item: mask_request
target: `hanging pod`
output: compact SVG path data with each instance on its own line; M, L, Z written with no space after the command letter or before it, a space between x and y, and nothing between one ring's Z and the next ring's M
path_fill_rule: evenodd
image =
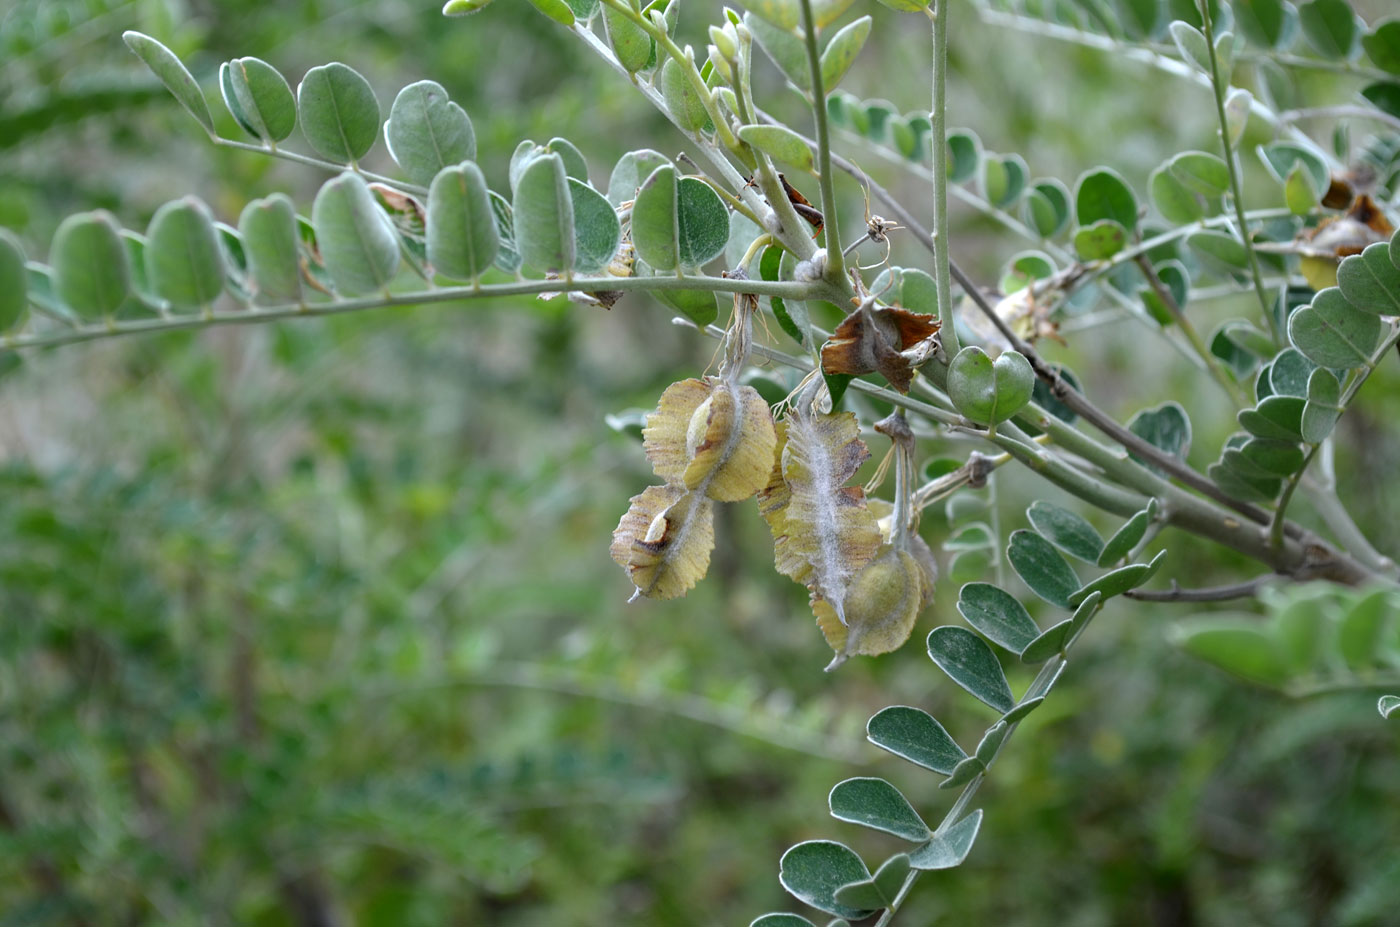
M614 532L610 553L613 559L626 570L635 588L632 600L640 596L667 600L684 595L706 573L714 541L712 501L677 484L650 487L631 499L629 508Z
M717 501L740 501L751 497L765 487L770 473L777 438L769 407L755 389L714 378L684 380L671 385L662 396L656 411L649 416L643 432L646 451L658 476Z
M836 655L828 669L834 669L852 655L877 655L895 650L908 639L925 598L925 571L909 552L886 548L884 552L856 575L845 592L843 607L845 618L844 625L831 602L823 598L814 599L813 610L820 628Z

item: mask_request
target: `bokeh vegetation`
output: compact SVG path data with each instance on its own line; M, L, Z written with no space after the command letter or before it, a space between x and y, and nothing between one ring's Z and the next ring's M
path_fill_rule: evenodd
M652 405L666 382L705 370L714 345L676 328L661 305L630 295L609 312L535 299L432 307L3 355L0 403L0 924L721 925L786 904L773 873L783 848L838 827L813 813L839 777L882 774L920 806L941 802L934 784L863 742L864 719L886 704L920 705L972 738L988 721L911 649L822 674L829 655L798 587L771 573L771 538L751 506L726 507L711 575L687 600L623 606L631 586L607 558L608 533L648 469L634 438L607 427L607 414ZM931 874L905 913L910 923L1261 925L1384 924L1400 904L1400 729L1377 718L1371 694L1342 693L1295 701L1248 687L1174 650L1167 631L1190 607L1119 602L1096 623L1076 667L1000 763L982 794L993 807L976 851L959 871ZM286 189L305 203L323 178L299 167L210 147L118 38L129 27L153 33L181 53L206 84L224 59L258 54L292 76L330 59L353 63L382 93L423 77L440 81L473 117L484 171L499 184L517 139L568 136L603 174L623 151L648 145L673 154L680 137L618 78L524 4L501 3L465 22L442 20L434 4L16 0L0 21L0 222L39 254L64 214L102 205L136 228L167 198L197 188L226 222L252 197ZM990 149L1026 152L1037 172L1070 178L1094 163L1113 165L1139 189L1166 152L1211 146L1215 125L1207 92L1113 55L997 28L955 5L950 123L974 127ZM1145 350L1138 328L1106 322L1045 350L1088 371L1120 416L1167 395L1194 395L1197 464L1204 468L1234 424L1222 394L1213 418L1198 373ZM1400 372L1382 366L1340 428L1337 486L1378 549L1400 550L1392 463L1400 457ZM927 36L876 7L873 40L844 89L909 110L926 105ZM1021 246L983 216L959 211L954 251L986 280ZM1238 556L1202 543L1177 543L1165 569L1205 585L1237 576ZM1010 520L1045 487L997 480L984 494ZM922 186L853 142L847 153L922 204ZM919 629L954 621L955 585L943 582ZM936 550L950 532L944 512L929 510L921 531ZM1303 94L1335 95L1338 77L1304 73ZM841 828L856 849L890 853L884 838ZM768 72L769 109L801 119ZM698 30L715 11L687 8L680 27ZM846 184L842 201L858 215L862 191Z

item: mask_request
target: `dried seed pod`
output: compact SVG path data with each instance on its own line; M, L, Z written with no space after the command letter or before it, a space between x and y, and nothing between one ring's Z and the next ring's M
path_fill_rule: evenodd
M935 555L929 544L919 534L911 532L909 540L909 552L922 569L925 583L924 597L920 607L925 607L933 602L935 584L941 572ZM879 531L884 545L890 545L893 539L895 521L893 504L886 499L872 498L868 500L868 507L876 519Z
M755 389L714 378L690 379L674 383L663 393L657 410L648 417L643 433L646 453L659 477L718 501L741 501L754 495L768 483L777 439L769 407Z
M688 492L682 485L651 486L630 500L630 506L614 532L610 553L613 559L627 571L635 587L633 600L640 596L658 599L676 598L684 594L705 575L714 541L712 501L699 494Z
M798 409L780 424L781 443L768 484L760 494L761 514L768 523L775 540L775 565L778 571L809 587L815 595L835 603L836 618L843 620L845 589L853 576L874 558L882 542L874 515L868 508L862 487L844 485L871 455L859 436L859 423L853 413L819 414Z
M836 655L827 670L834 669L852 655L876 655L894 651L908 639L926 596L924 568L907 552L888 548L854 577L845 593L843 604L845 619L844 625L830 601L822 598L813 599L813 610L820 628Z

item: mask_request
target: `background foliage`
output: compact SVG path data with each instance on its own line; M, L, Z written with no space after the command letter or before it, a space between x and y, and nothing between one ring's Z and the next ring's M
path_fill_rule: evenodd
M685 601L622 606L628 583L607 561L606 540L626 497L648 474L634 443L605 426L606 414L651 405L666 381L704 369L713 349L669 325L669 310L632 295L608 312L534 300L382 311L344 318L5 355L0 413L0 923L301 924L318 907L356 924L733 924L787 902L771 873L783 848L833 831L867 854L892 852L893 842L813 816L836 778L885 775L920 807L941 801L933 783L861 742L864 718L888 703L922 705L965 741L989 721L918 658L854 661L830 677L800 589L770 573L771 540L751 508L725 507L713 575ZM907 906L910 922L1107 924L1372 924L1400 903L1393 835L1400 832L1396 727L1380 722L1367 694L1290 700L1245 686L1180 654L1165 633L1181 607L1119 602L1086 639L1077 666L1039 713L987 783L984 837L958 873L933 873ZM255 53L293 76L331 59L352 62L387 99L411 80L437 79L472 116L487 178L500 187L516 139L567 135L604 171L626 149L680 144L658 115L529 8L504 2L461 24L422 4L18 2L0 20L0 222L40 254L63 214L101 205L141 228L164 199L197 188L226 222L253 196L286 189L307 203L322 178L297 167L209 147L117 38L128 27L161 37L207 82L224 59ZM949 124L974 127L988 150L1026 152L1037 172L1064 177L1107 163L1141 190L1164 153L1214 144L1209 92L1185 83L1162 94L1163 76L1126 58L1003 29L958 6ZM1398 452L1395 364L1387 365L1342 423L1339 489L1381 551L1400 548L1390 471ZM1123 418L1153 398L1204 390L1172 358L1147 354L1131 325L1104 325L1047 353L1087 371ZM906 111L926 106L927 39L876 6L871 43L842 88ZM957 254L987 280L1020 248L984 215L958 212ZM1226 403L1195 395L1192 463L1205 467L1235 424ZM1169 573L1226 582L1240 563L1206 544L1173 545ZM995 511L1015 519L1037 489L994 482ZM919 629L953 621L954 585L942 584ZM1300 93L1330 100L1337 77L1304 71ZM936 549L950 528L932 509L921 530ZM697 7L682 12L682 32L714 18ZM781 115L780 79L760 74ZM918 179L888 172L919 203ZM876 151L856 159L885 174ZM1250 184L1273 183L1251 164Z

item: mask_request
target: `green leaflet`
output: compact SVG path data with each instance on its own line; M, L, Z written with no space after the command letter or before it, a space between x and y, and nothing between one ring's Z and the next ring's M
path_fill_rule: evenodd
M427 257L434 268L446 276L463 280L474 280L491 266L498 252L500 240L485 179L476 164L469 162L443 169L434 177L429 192L426 225Z
M859 18L846 25L832 37L821 54L820 66L824 90L829 94L850 69L869 36L873 20L868 15Z
M801 901L826 913L851 920L859 920L873 914L873 910L853 908L835 901L835 892L845 885L869 879L871 875L859 856L842 844L831 841L814 840L794 845L781 857L779 879L785 889Z
M587 184L570 177L568 183L572 206L575 238L575 271L586 274L598 273L607 267L617 252L621 241L621 226L616 213L606 198Z
M211 305L223 290L225 273L223 256L211 214L203 202L193 197L185 197L163 205L154 215L147 230L145 253L146 274L153 293L177 309L193 310Z
M255 295L267 304L299 302L302 298L301 285L299 242L294 204L285 194L277 193L263 199L255 199L246 206L239 218L238 228L243 239L249 274L255 288Z
M668 58L661 67L661 90L668 110L678 125L686 131L693 132L701 130L709 120L704 99L691 83L688 73L693 65Z
M549 153L533 158L521 172L514 192L513 211L516 245L524 263L540 271L567 273L574 269L576 250L572 199L563 160L559 154Z
M20 241L8 230L0 227L0 332L9 332L23 320L27 307L28 276L25 265L25 257Z
M636 72L645 68L654 54L653 40L640 26L625 15L608 6L603 6L603 20L608 40L620 64L629 72ZM640 7L636 0L627 0L633 12L640 12Z
M476 158L476 140L471 120L462 108L450 100L445 89L434 81L424 80L404 87L396 97L384 126L385 139L390 155L414 184L429 186L438 172L447 167Z
M667 164L657 168L637 192L632 215L632 238L638 256L658 271L697 268L722 254L728 239L729 223L728 210L715 192L700 179L687 177L678 179L673 165Z
M372 148L379 132L380 110L374 91L366 79L353 69L339 61L308 70L297 90L298 109L302 131L311 147L327 159L346 164L354 164Z
M1377 315L1359 310L1347 300L1340 289L1333 287L1320 291L1310 304L1295 311L1289 320L1289 336L1295 346L1311 360L1320 366L1338 369L1357 367L1365 364L1381 339L1383 324Z
M998 660L988 645L979 637L966 629L955 626L942 626L931 631L928 637L927 646L931 658L952 680L979 700L1002 713L1009 711L1015 706L1015 701Z
M608 200L615 207L635 198L641 185L658 167L670 163L668 157L648 148L625 153L618 161L611 172L608 188Z
M812 151L801 136L784 126L770 125L751 125L740 128L738 134L741 139L778 160L806 172L812 172L815 166Z
M124 42L144 62L184 108L200 123L211 136L215 134L212 116L207 103L196 81L176 55L156 39L136 31L128 31L122 34Z
M892 785L883 779L862 777L849 779L837 784L831 791L828 801L831 814L836 819L853 823L894 835L908 841L918 843L929 839L931 831L902 794Z
M363 179L358 174L347 172L324 184L313 202L312 222L323 261L338 291L344 295L352 296L384 291L396 273L400 258L400 249L398 237L389 218L378 205Z
M82 318L90 321L114 314L131 293L131 277L126 249L121 240L115 219L105 210L71 215L61 223L55 233L50 252L50 263L53 269L54 290L59 300Z
M224 93L226 104L237 121L254 136L272 143L283 141L292 134L297 120L296 102L289 84L277 69L258 58L244 57L226 63L221 69L221 89Z
M1138 220L1138 206L1132 190L1118 173L1108 168L1098 168L1081 176L1076 185L1075 196L1075 208L1076 220L1080 226L1088 226L1105 219L1116 222L1130 232L1136 229Z
M876 745L915 764L946 775L967 756L937 720L920 709L903 706L890 706L872 715L867 725L867 738Z

